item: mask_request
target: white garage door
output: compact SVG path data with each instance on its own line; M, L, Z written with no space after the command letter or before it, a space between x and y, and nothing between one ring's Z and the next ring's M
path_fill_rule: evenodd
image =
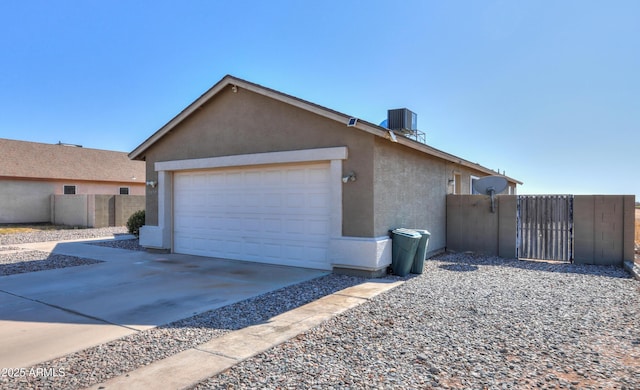
M329 163L299 165L282 165L254 168L232 168L176 173L174 179L174 251L180 253L322 269L331 269L328 259L327 250L329 241L330 209Z

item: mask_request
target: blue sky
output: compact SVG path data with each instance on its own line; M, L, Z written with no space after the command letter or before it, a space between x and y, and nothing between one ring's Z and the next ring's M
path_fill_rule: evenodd
M385 120L387 108L407 107L418 114L418 128L427 134L427 144L524 181L519 193L634 194L640 200L639 157L640 141L640 1L526 1L425 1L189 1L20 1L8 0L0 3L0 137L47 143L65 142L103 149L131 151L227 73L375 123Z

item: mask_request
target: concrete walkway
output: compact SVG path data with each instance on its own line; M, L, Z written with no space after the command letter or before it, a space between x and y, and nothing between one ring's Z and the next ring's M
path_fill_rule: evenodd
M27 367L137 332L231 304L284 287L319 277L329 272L322 271L175 254L159 254L110 248L86 244L89 240L78 242L57 242L11 245L19 248L99 260L103 263L4 276L0 278L0 367Z
M191 349L187 350L92 387L90 389L180 389L192 386L231 367L240 362L263 352L300 334L349 309L365 302L375 296L396 287L403 282L380 279L376 279L365 283L342 290L290 311L274 317L267 323L255 325L232 332Z

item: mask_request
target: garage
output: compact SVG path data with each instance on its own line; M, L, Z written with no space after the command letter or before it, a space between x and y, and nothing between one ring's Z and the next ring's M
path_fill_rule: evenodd
M331 205L330 166L329 162L298 164L278 164L175 172L173 180L173 242L174 252L178 253L331 270L328 252L330 229Z

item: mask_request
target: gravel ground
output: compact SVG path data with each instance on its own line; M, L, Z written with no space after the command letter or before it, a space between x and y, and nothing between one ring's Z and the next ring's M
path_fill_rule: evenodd
M26 251L17 249L18 251L11 253L6 253L0 252L0 276L54 269L93 264L102 262L98 260L79 258L79 257L48 253L39 251Z
M79 239L87 239L127 234L126 228L121 227L111 228L54 230L47 230L25 233L0 235L0 259L0 276L77 266L101 263L95 260L31 250L26 250L11 245L17 245L29 243ZM116 240L98 244L114 247L120 247L124 249L137 250L139 246L137 240Z
M58 230L45 230L25 233L13 234L6 234L0 235L0 245L12 245L28 243L54 241L82 239L89 239L102 237L115 236L127 234L127 229L124 227L109 227L107 228L68 229Z
M139 239L122 239L118 240L103 241L97 242L90 244L92 245L122 249L130 250L135 251L145 251L145 248L139 245Z
M501 389L506 388L610 388L629 389L640 388L640 284L619 268L508 260L460 254L447 254L428 260L423 275L408 278L406 283L359 306L295 338L199 384L194 389L254 389L437 388ZM97 383L203 343L230 331L254 324L340 289L359 283L364 279L335 275L329 275L183 320L132 335L28 368L54 368L66 372L63 377L0 378L0 389L78 389ZM132 246L137 243L112 241L110 245Z
M262 389L457 388L480 389L560 388L577 389L601 388L640 389L640 284L620 268L531 262L448 254L427 262L425 273L408 281L403 285L274 348L197 385L194 389Z

